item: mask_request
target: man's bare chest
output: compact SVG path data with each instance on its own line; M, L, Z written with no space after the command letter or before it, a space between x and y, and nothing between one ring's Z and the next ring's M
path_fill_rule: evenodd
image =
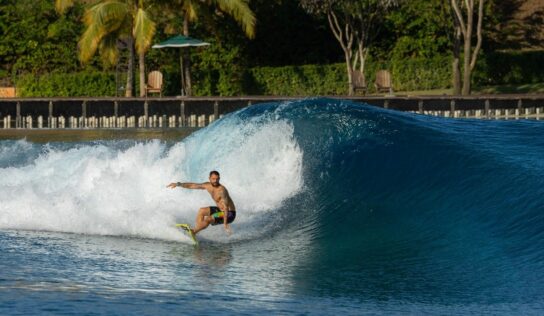
M222 195L223 190L221 189L212 189L208 191L214 201L216 201L220 200L220 199L223 194Z

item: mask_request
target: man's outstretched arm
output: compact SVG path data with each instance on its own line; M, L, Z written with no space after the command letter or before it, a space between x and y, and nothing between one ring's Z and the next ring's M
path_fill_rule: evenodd
M205 189L205 183L197 184L199 183L185 183L177 182L175 183L171 183L166 187L171 188L182 187L188 189Z

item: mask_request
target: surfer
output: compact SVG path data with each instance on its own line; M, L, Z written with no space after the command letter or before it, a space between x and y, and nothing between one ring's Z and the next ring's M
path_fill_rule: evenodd
M209 182L199 184L197 183L183 183L179 182L175 183L170 183L167 187L172 189L178 187L189 189L196 189L207 190L215 202L217 206L203 207L199 209L195 223L195 227L191 230L195 235L202 230L206 228L210 225L217 225L223 223L225 230L229 235L231 232L229 224L233 222L236 216L236 211L235 206L226 188L219 183L220 175L218 171L211 171L209 175Z

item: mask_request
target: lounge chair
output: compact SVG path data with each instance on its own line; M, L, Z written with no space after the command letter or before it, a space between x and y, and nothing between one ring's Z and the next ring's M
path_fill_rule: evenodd
M367 89L366 81L363 73L359 71L355 70L352 70L351 75L352 73L352 79L353 87L355 94L358 90L362 90L363 95L366 93Z
M149 92L150 93L159 93L161 98L162 96L163 76L161 72L159 71L153 71L148 74L148 81L145 90L145 96L147 97Z
M387 70L379 70L376 74L375 86L377 93L384 92L392 94L393 90L391 76L390 72Z

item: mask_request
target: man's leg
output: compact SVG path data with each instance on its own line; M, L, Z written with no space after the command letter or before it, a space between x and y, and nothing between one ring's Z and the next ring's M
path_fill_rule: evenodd
M197 215L195 223L195 226L193 230L194 234L196 234L200 231L208 227L214 220L212 216L210 216L210 209L211 208L208 207L204 208L200 208L200 209Z

